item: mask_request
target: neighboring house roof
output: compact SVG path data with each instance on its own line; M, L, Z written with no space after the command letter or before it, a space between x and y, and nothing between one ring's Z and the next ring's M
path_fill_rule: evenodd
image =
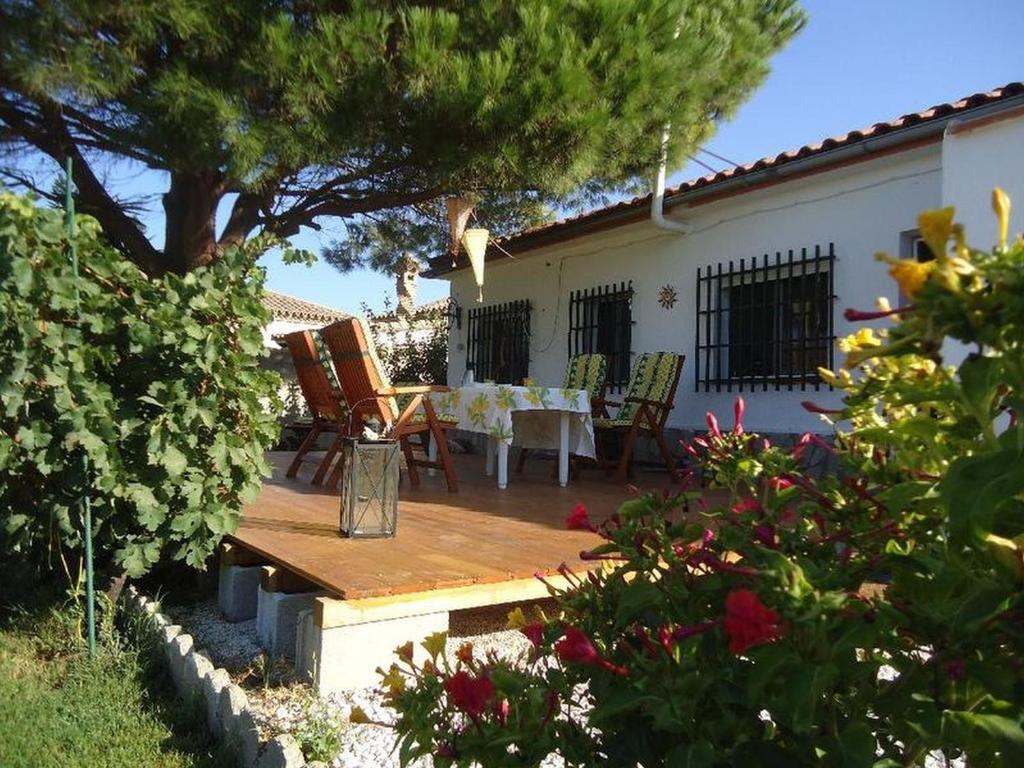
M867 159L873 154L903 150L940 140L947 124L955 118L973 118L1007 110L1024 110L1024 82L1013 82L991 91L979 93L830 138L773 156L687 181L665 192L665 207L689 203L705 202L731 194L736 190L741 192L781 181L796 174L820 170L837 165ZM518 253L605 229L643 220L648 216L652 195L648 194L554 222L540 225L497 240L505 251ZM425 276L434 277L469 267L468 257L461 255L453 268L450 253L430 260L430 267ZM491 251L488 260L504 257Z
M274 320L302 323L326 324L352 316L347 313L319 304L285 294L270 290L264 290L263 304L271 313Z
M438 300L421 304L415 305L412 311L414 320L419 318L426 314L438 311L444 311L448 306L450 299L446 297ZM396 322L400 319L395 311L381 314L373 314L368 318L371 323L387 323Z

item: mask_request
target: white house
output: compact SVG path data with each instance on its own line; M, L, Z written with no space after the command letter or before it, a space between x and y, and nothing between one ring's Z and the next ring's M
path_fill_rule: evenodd
M448 254L432 260L427 276L449 279L451 299L462 308L464 323L450 335L449 384L458 384L469 361L474 363L477 378L514 381L528 374L541 383L558 384L570 353L595 350L617 356L615 383L625 381L632 358L644 351L674 350L687 355L669 427L702 429L707 410L728 414L736 394L742 393L748 404L747 427L766 433L791 433L822 428L818 418L799 407L802 400L836 404L840 395L818 381L815 366L841 363L834 341L856 329L841 315L845 307L870 309L879 295L898 301L896 286L873 256L879 250L906 258L928 258L915 230L917 214L925 209L954 204L972 242L987 246L997 239L989 201L993 185L1004 187L1015 201L1011 231L1024 230L1024 84L1015 83L685 183L665 193L664 218L687 225L686 235L658 227L651 219L651 194L507 237L500 244L515 260L494 248L488 249L483 304L476 304L477 288L465 257L453 268Z

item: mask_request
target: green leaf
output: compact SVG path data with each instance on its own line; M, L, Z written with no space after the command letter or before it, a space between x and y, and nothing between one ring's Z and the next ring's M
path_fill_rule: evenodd
M951 537L963 545L971 537L980 542L993 527L996 510L1001 504L1024 490L1024 451L1004 449L996 452L963 457L953 463L940 486L940 495L949 516Z
M706 768L714 764L715 756L715 749L705 741L692 745L680 745L670 750L666 757L665 764L666 768Z
M172 445L168 445L164 450L161 463L171 477L178 477L183 473L188 465L187 458L179 449Z

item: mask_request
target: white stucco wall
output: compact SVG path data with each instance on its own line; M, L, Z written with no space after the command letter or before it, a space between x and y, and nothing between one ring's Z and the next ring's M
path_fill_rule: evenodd
M1011 237L1024 230L1024 114L1013 117L972 127L971 123L953 124L947 129L942 148L943 183L942 188L942 204L956 206L956 220L965 224L969 243L975 246L985 248L995 244L997 237L997 225L991 206L991 193L994 186L1002 187L1010 196L1013 202L1010 231Z
M878 158L684 210L675 209L672 215L691 223L694 231L685 237L667 233L644 221L487 264L483 305L528 298L533 305L530 374L540 383L559 384L567 359L569 291L622 281L634 282L632 353L665 350L682 351L687 357L670 426L702 429L706 412L713 409L730 422L734 392L694 392L695 288L697 267L819 244L835 243L836 259L835 333L840 337L855 329L841 318L844 307L871 308L877 296L886 295L896 303L895 287L873 255L878 250L900 253L902 233L915 228L917 213L942 202L941 145L935 144ZM821 421L798 406L801 400L810 399L825 405L839 401L837 392L790 390L746 393L749 429L784 432L823 429ZM467 331L465 323L450 339L449 384L458 384L465 368ZM477 305L472 273L465 269L452 276L452 295L467 311ZM675 287L680 298L672 310L663 309L657 302L658 290L667 283Z

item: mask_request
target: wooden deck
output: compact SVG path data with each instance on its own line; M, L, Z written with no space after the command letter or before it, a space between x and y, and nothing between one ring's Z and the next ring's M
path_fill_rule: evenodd
M511 474L508 489L499 492L494 478L485 476L481 456L456 456L460 493L448 494L442 476L428 477L422 472L422 486L413 490L405 479L401 488L397 537L388 539L345 539L338 534L339 494L310 485L308 479L317 464L308 462L294 481L283 477L291 453L271 453L274 475L266 482L256 500L245 508L241 525L232 541L343 599L384 596L529 578L536 573L554 573L563 561L578 569L585 567L578 554L598 542L595 534L564 530L564 519L578 501L584 501L594 520L610 515L629 495L628 489L591 470L562 489L550 475L552 463L538 460L529 461L525 475ZM634 482L645 490L672 487L666 474L639 472Z

